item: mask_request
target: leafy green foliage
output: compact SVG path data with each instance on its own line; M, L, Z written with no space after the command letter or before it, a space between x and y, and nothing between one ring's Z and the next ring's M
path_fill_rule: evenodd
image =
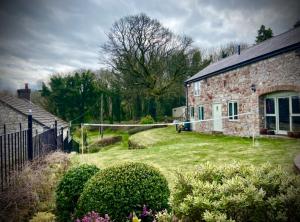
M94 106L97 101L98 96L100 92L96 84L96 79L95 74L88 70L86 71L81 71L64 75L53 75L50 79L49 86L43 84L42 91L42 96L47 99L48 103L48 110L62 118L66 120L72 120L77 118L77 121L84 122L88 117L87 113L91 107L96 107Z
M73 213L77 203L77 201L83 189L85 184L93 175L100 170L95 166L85 164L80 166L72 168L64 175L57 188L56 193L56 207L57 217L59 221L71 221L72 217L72 213Z
M273 37L273 32L271 28L265 29L267 28L263 25L262 24L259 30L258 29L258 34L256 38L256 43L259 43L264 41L272 37Z
M168 211L166 210L162 210L164 211L158 212L155 216L155 221L160 222L172 222L173 220L172 221L173 217L172 214L168 213Z
M170 193L166 179L156 168L142 163L128 163L108 168L101 171L88 181L78 202L76 214L79 217L91 211L95 211L101 214L109 214L114 221L123 221L132 212L137 212L142 210L143 205L145 205L150 209L157 211L168 208L168 200Z
M54 219L56 219L54 214L47 212L40 212L36 213L32 219L31 218L29 222L53 222L57 221Z
M268 164L258 167L252 165L230 164L231 165L217 166L207 163L199 167L196 172L190 174L184 175L179 174L177 180L172 198L172 206L176 216L184 220L197 221L212 221L226 221L230 220L241 221L299 221L300 217L300 178L296 176L288 174L279 167L275 167Z
M154 122L154 120L151 115L146 115L145 117L141 118L141 119L140 123L143 124L153 124Z

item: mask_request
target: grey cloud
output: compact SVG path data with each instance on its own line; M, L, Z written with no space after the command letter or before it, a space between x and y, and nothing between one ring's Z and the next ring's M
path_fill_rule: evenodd
M194 45L203 48L218 46L230 41L242 41L253 43L258 27L262 24L269 26L278 34L289 29L299 18L300 2L295 0L255 0L249 1L233 0L229 1L217 0L183 0L158 0L150 1L134 0L130 1L120 0L88 0L84 1L76 0L54 0L50 1L44 0L8 0L0 2L0 89L10 89L21 87L25 81L32 85L39 81L46 81L52 73L68 71L80 68L86 68L97 69L101 67L99 63L99 46L106 41L106 35L113 22L124 16L143 12L160 21L176 33L188 35L194 39Z

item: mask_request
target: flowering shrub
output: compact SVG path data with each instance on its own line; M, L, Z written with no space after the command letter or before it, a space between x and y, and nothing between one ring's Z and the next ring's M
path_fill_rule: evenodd
M58 221L69 221L72 219L72 215L76 206L79 197L82 191L85 184L95 173L100 170L95 166L85 164L80 166L70 169L63 177L58 186L56 190L56 212Z
M172 208L176 216L183 221L259 221L299 221L300 217L300 180L299 176L289 174L279 167L275 167L268 164L258 167L251 165L240 164L236 163L228 165L218 166L207 163L200 167L197 171L186 175L178 174L177 180L171 200Z
M86 213L93 210L103 214L107 212L114 221L124 221L127 217L129 212L138 212L145 203L151 210L158 211L168 208L168 200L170 192L168 186L167 181L163 175L154 167L141 163L127 163L122 165L106 168L98 173L88 181L84 188L84 190L78 201L78 204L76 210L76 215L80 217Z
M143 209L140 215L140 220L136 214L136 212L130 213L129 217L128 218L130 221L135 222L135 221L138 222L138 221L145 222L153 222L154 220L154 216L152 212L152 210L148 210L146 206L145 204L143 207Z
M87 213L81 220L79 219L76 220L76 222L110 222L110 219L108 215L106 213L104 217L104 218L100 216L97 212L92 211L92 212Z

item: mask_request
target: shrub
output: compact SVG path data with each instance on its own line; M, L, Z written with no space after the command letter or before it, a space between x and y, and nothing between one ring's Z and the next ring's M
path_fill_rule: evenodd
M56 219L54 214L47 212L38 212L38 213L34 215L34 217L28 222L55 222L55 218Z
M160 222L171 222L173 221L173 217L170 213L169 214L167 210L162 210L164 211L158 212L155 216L155 221Z
M287 221L299 221L300 217L300 178L294 175L290 175L284 171L279 167L274 167L269 164L257 167L250 165L244 165L236 163L222 166L216 166L206 163L200 167L198 171L185 175L179 174L175 185L174 192L171 199L172 207L176 216L185 221L200 221L199 218L204 221L228 221L232 220L239 221L276 221L280 220Z
M99 140L94 144L96 145L94 145L89 148L89 153L91 153L98 152L101 148L102 147L103 147L114 144L118 142L122 141L122 136L112 136L110 137L104 138Z
M164 209L168 207L168 200L170 193L167 182L164 176L155 168L142 163L127 163L121 165L108 168L101 171L88 181L78 202L77 211L77 215L80 216L91 211L96 211L102 214L106 213L111 216L114 221L124 221L130 212L140 212L144 204L152 210L157 211Z
M147 147L137 142L136 142L133 140L129 138L128 141L128 148L131 149L143 149L147 148Z
M13 172L12 181L14 181L11 187L9 187L0 193L0 221L11 221L28 221L36 212L43 211L53 211L55 207L55 198L54 191L60 179L69 167L70 163L69 155L61 152L54 152L43 157L34 160L30 162L28 161L21 171Z
M143 124L150 124L154 123L154 120L151 115L148 115L146 116L142 118L141 117L140 123Z
M60 182L57 187L56 192L56 209L57 219L60 221L69 221L72 219L72 215L76 206L79 197L83 189L85 184L95 173L99 171L97 167L93 165L87 165L85 164L80 166L72 168L65 174Z
M165 125L153 125L155 126L151 125L153 126L140 126L132 128L128 130L128 134L131 135L135 134L139 132L145 131L150 129L159 128L163 128L167 126Z

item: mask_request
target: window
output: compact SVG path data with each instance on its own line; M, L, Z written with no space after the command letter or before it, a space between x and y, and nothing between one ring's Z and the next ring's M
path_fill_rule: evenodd
M191 118L194 118L194 107L190 107L190 112Z
M204 120L204 107L203 106L199 106L198 109L198 119L200 120Z
M196 81L198 82L194 82L194 96L200 96L200 81Z
M238 118L238 103L235 101L230 101L228 104L228 114L229 120L237 120Z

